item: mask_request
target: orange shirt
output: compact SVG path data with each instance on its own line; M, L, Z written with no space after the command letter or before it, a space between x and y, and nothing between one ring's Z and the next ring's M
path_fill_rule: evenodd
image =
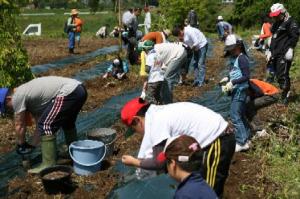
M267 83L268 82L261 81L257 79L250 79L250 81L258 87L259 87L259 88L263 93L265 95L273 95L279 93L279 92L278 88L277 88L271 84Z
M82 28L83 22L80 18L76 17L74 20L74 24L76 25L76 32L81 32Z
M262 28L263 30L263 35L262 33L259 37L261 38L259 39L265 39L272 36L271 29L272 25L269 23L264 23Z
M142 41L149 40L153 41L156 45L157 44L163 43L163 37L161 32L149 32L148 34L144 35L144 38L143 36Z

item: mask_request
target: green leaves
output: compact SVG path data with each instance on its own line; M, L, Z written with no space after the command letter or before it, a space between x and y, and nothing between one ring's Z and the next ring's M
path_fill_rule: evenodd
M187 18L188 13L192 8L196 11L200 25L200 29L203 31L215 31L215 25L216 19L220 5L218 1L204 0L198 1L200 0L160 0L159 3L160 12L161 16L157 18L159 19L154 23L155 28L163 29L164 28L172 28L176 24L183 24L186 17Z
M0 4L5 3L4 9L0 9L0 18L2 23L0 23L0 87L15 87L33 78L30 68L28 64L28 58L26 52L23 48L21 42L21 36L18 31L15 16L16 13L18 13L18 9L15 5L16 1L11 1L9 2L4 0L0 0Z

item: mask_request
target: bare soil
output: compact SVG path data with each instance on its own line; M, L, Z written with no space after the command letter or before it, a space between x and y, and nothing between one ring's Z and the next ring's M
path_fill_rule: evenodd
M69 56L68 47L68 38L43 38L41 39L27 39L22 42L24 46L27 51L29 59L29 63L31 66L39 64L43 64ZM94 51L100 48L107 46L119 44L117 39L109 38L102 39L91 37L82 37L80 47L76 46L75 51L76 54L83 54Z
M103 170L90 177L80 177L72 174L72 180L78 188L70 195L56 195L56 198L105 198L110 192L122 176L116 173L112 170L112 166L119 160L123 154L133 154L138 150L141 139L139 135L135 134L126 139L124 133L127 127L118 122L111 127L117 130L118 136L115 145L115 150L112 157L106 161ZM232 199L241 198L249 199L256 198L265 198L265 192L271 192L276 191L277 186L264 177L262 160L256 159L246 153L239 153L235 155L225 189L224 198ZM82 111L90 111L102 105L106 100L127 90L142 86L143 80L134 74L130 74L128 79L124 81L120 81L112 79L105 80L100 77L89 81L85 82L89 95L88 99ZM190 85L180 86L176 87L174 96L177 101L184 101L194 97L200 96L204 91L208 90L218 82L219 78L219 72L224 65L225 59L222 58L223 48L222 43L216 42L214 48L214 57L208 59L207 66L207 74L208 84L200 88L194 88ZM44 193L41 181L38 176L28 175L24 178L17 177L9 182L9 191L13 194L8 198L53 198L53 196L49 196ZM4 120L0 119L0 123L1 127L0 132L0 153L7 152L11 150L14 146L13 126L12 121L8 119ZM59 74L65 76L69 76L75 72L84 68L88 67L89 63L83 63L61 70L53 70L48 74ZM258 65L265 65L263 60L258 53L255 57L259 63ZM41 63L40 59L46 62L47 59L38 58L39 60L35 59L36 63ZM260 113L263 120L268 118L263 117L265 111ZM257 68L254 74L261 74ZM284 113L285 109L281 111Z

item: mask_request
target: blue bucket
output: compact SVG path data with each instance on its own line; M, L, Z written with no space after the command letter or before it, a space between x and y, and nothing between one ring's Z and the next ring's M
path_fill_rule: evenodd
M70 144L69 148L69 152L71 157L73 161L73 164L74 172L79 175L90 175L100 170L101 167L101 163L106 154L106 147L104 143L99 141L89 140L82 140L80 141L76 141Z

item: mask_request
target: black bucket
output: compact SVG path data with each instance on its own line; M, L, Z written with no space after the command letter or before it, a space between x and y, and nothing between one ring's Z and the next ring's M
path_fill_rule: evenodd
M46 194L55 194L59 193L68 194L72 193L76 188L72 183L71 180L72 168L67 166L62 166L58 165L60 166L55 166L46 168L41 171L40 173L40 177L42 180Z
M88 139L93 140L101 141L106 144L107 149L106 154L106 158L110 157L113 153L114 149L114 144L116 140L117 133L116 130L109 128L95 128L97 129L93 129L92 131L87 133L87 135Z

